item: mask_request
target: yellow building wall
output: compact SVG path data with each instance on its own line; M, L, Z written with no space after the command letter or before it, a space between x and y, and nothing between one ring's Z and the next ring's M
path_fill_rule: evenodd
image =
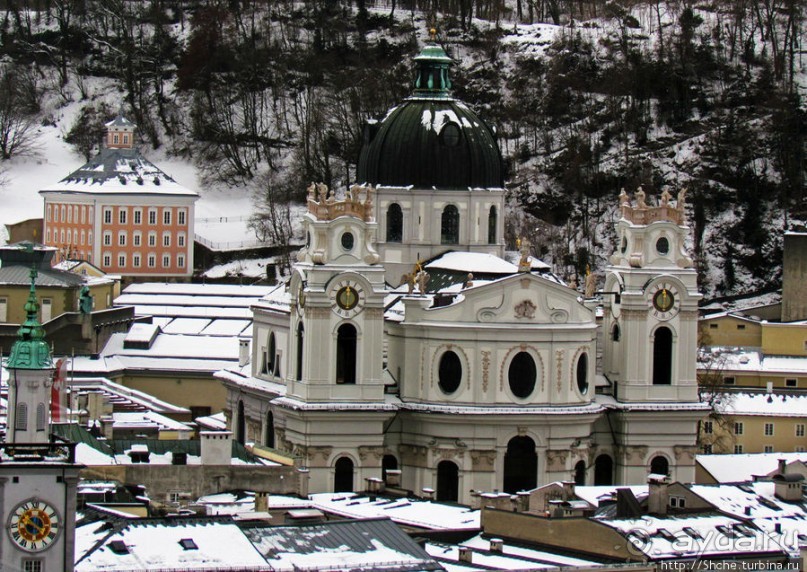
M722 346L760 347L762 343L762 328L761 323L726 315L714 318L705 318L700 320L698 325L699 331L699 345Z
M51 299L51 320L66 312L74 312L79 311L78 301L81 287L69 288L41 287L40 286L36 288L37 299L40 305L40 312L38 319L42 320L41 309L43 299ZM29 295L30 286L12 286L0 287L0 298L7 298L7 316L6 323L19 324L25 320L26 315L24 307ZM102 310L111 307L111 303L115 296L116 282L112 282L90 286L90 292L94 297L95 301L94 310Z
M762 336L761 347L764 354L769 355L807 356L807 325L797 324L765 323L762 329Z
M222 410L226 402L226 391L222 383L211 375L203 377L194 377L178 372L179 376L163 374L154 376L138 375L126 375L116 381L130 388L145 392L159 399L172 404L188 408L195 407L209 407L214 414Z
M784 452L807 451L807 411L804 417L792 417L745 415L737 415L727 416L723 424L713 421L711 434L705 432L705 426L701 424L700 445L711 444L713 454ZM773 423L773 435L765 435L765 423ZM742 434L735 434L735 423L742 423ZM797 426L801 426L801 436L797 432ZM734 448L740 445L741 451ZM771 447L766 452L766 446Z

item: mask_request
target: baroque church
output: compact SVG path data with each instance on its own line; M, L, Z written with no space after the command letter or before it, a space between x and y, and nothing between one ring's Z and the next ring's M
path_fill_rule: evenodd
M428 44L415 59L414 92L379 121L367 125L358 168L358 183L341 195L319 184L309 187L303 225L307 237L289 280L255 306L250 364L217 374L227 388L227 414L236 439L276 449L310 472L309 492L365 490L367 480L394 476L400 489L469 505L474 491L515 493L555 480L573 480L580 484L644 483L648 473L669 474L674 481L693 481L697 423L707 412L698 399L696 380L696 335L698 294L695 269L685 250L684 192L675 201L666 190L658 200L647 199L640 188L632 199L621 194L617 251L611 256L603 291L585 298L530 258L525 247L518 265L503 260L504 171L495 134L471 109L451 96L450 59L440 46Z

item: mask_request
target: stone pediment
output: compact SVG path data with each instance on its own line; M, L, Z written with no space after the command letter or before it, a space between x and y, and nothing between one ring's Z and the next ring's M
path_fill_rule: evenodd
M577 291L542 277L530 274L520 274L492 282L483 284L462 290L450 304L425 310L428 320L441 321L474 322L496 324L537 325L543 324L550 325L594 323L594 315L579 300L579 295Z

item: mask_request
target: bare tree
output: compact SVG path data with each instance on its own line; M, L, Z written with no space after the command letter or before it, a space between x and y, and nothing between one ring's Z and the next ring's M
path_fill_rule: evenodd
M292 207L295 195L300 195L293 177L279 175L277 171L271 169L256 178L256 186L253 196L253 202L255 209L248 223L248 227L255 232L257 239L264 241L270 241L282 249L282 261L280 265L282 273L289 274L291 267L291 261L289 255L289 247L292 237Z
M30 98L30 84L25 81L25 69L11 66L0 70L0 159L6 160L16 155L23 155L33 153L36 149L36 137L37 117Z

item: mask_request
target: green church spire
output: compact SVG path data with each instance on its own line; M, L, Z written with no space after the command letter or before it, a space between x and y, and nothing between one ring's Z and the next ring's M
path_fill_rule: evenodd
M28 299L24 307L26 314L26 319L17 331L17 340L12 347L7 363L8 369L50 369L54 368L50 349L44 339L45 334L41 324L38 319L39 304L36 297L35 282L37 275L36 268L32 268L30 273L31 281Z
M445 98L450 98L451 81L449 75L449 70L452 60L440 46L435 43L436 30L431 29L431 39L414 59L417 67L417 72L414 85L414 97Z

